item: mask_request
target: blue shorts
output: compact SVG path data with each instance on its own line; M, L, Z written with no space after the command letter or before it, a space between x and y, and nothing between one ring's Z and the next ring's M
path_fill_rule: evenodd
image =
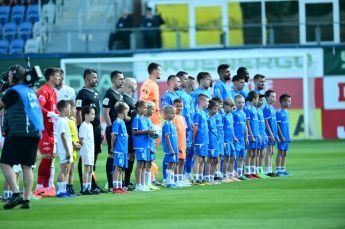
M235 146L234 143L230 142L228 143L226 143L226 148L224 157L225 156L229 156L227 157L236 156L235 150Z
M136 159L138 161L146 161L148 160L147 155L147 149L143 148L137 148L135 149Z
M257 148L258 150L262 150L267 148L267 144L266 137L261 137L261 142L257 144Z
M246 155L246 149L245 144L241 143L243 144L239 143L236 143L235 146L236 157L245 157Z
M196 156L200 156L204 157L208 155L208 145L204 144L200 145L195 145L195 154Z
M225 150L224 145L224 141L221 141L219 145L219 151L218 149L219 155L220 156L224 156Z
M153 154L150 153L150 148L148 148L147 151L147 161L154 161L156 158L156 152Z
M254 135L255 141L252 142L252 141L249 141L249 144L247 145L247 149L257 149L258 144L259 140L258 142L258 138L259 137L255 136ZM249 139L250 140L250 136Z
M275 145L277 141L276 140L276 136L275 138L274 142L273 140L272 142L269 136L268 139L267 145Z
M113 164L115 167L126 168L128 167L128 153L119 153L115 152L114 155L114 164Z
M207 157L214 158L218 158L219 156L219 150L217 149L208 149L208 153Z
M278 150L283 151L288 151L289 147L289 142L278 142L277 146Z
M164 156L163 163L178 163L178 158L177 154L174 154L172 157L170 153L164 153Z

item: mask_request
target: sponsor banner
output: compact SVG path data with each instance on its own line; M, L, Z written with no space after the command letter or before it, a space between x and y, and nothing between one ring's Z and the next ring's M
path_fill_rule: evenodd
M345 75L345 48L324 48L324 56L325 76L344 75Z
M304 113L302 109L291 109L289 110L290 122L290 133L292 137L294 140L299 139L305 139L304 128L305 128L304 123L304 116L303 118ZM310 116L309 114L310 120L310 133L310 137L319 139L322 135L322 126L321 109L315 109L310 111Z
M322 116L323 138L328 139L345 139L345 110L322 110Z
M147 75L146 68L150 62L157 62L162 66L163 74L161 81L165 82L168 76L182 70L187 71L190 75L195 76L202 71L206 71L211 73L213 79L219 79L216 70L219 64L230 64L232 75L235 75L237 68L244 66L248 68L252 78L257 73L265 75L269 78L302 78L304 70L302 55L307 54L308 77L323 77L323 50L320 48L312 48L308 49L258 49L236 50L220 50L173 52L151 53L134 54L136 60L133 65L133 73L139 80L139 76Z
M324 108L328 110L335 110L344 109L345 111L345 76L340 76L338 77L325 77L324 80L323 95L324 93Z

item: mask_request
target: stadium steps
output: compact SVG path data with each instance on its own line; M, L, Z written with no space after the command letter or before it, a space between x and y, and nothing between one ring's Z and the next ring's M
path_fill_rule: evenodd
M65 1L65 4L62 10L62 14L56 22L50 34L46 47L46 53L78 52L101 52L106 50L110 31L115 27L114 22L113 0L89 0L89 11L87 14L87 1L83 0L75 0L73 1ZM91 35L87 46L86 41L86 34Z

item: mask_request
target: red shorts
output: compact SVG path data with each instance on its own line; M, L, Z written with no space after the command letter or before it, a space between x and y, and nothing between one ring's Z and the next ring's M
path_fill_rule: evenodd
M39 146L38 146L41 153L42 154L47 154L54 155L54 136L48 136L48 135L43 133L41 138L39 142Z

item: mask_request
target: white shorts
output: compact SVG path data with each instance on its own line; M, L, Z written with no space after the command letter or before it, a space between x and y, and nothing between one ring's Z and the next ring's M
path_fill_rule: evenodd
M64 153L60 153L62 154L58 154L60 160L60 164L67 163L72 163L73 161L73 156L71 155L69 160L66 159L66 154Z
M85 155L81 155L82 161L84 165L92 165L93 167L94 163L94 154L89 154Z
M16 165L13 165L13 169L15 173L18 173L22 172L22 168L20 164Z

